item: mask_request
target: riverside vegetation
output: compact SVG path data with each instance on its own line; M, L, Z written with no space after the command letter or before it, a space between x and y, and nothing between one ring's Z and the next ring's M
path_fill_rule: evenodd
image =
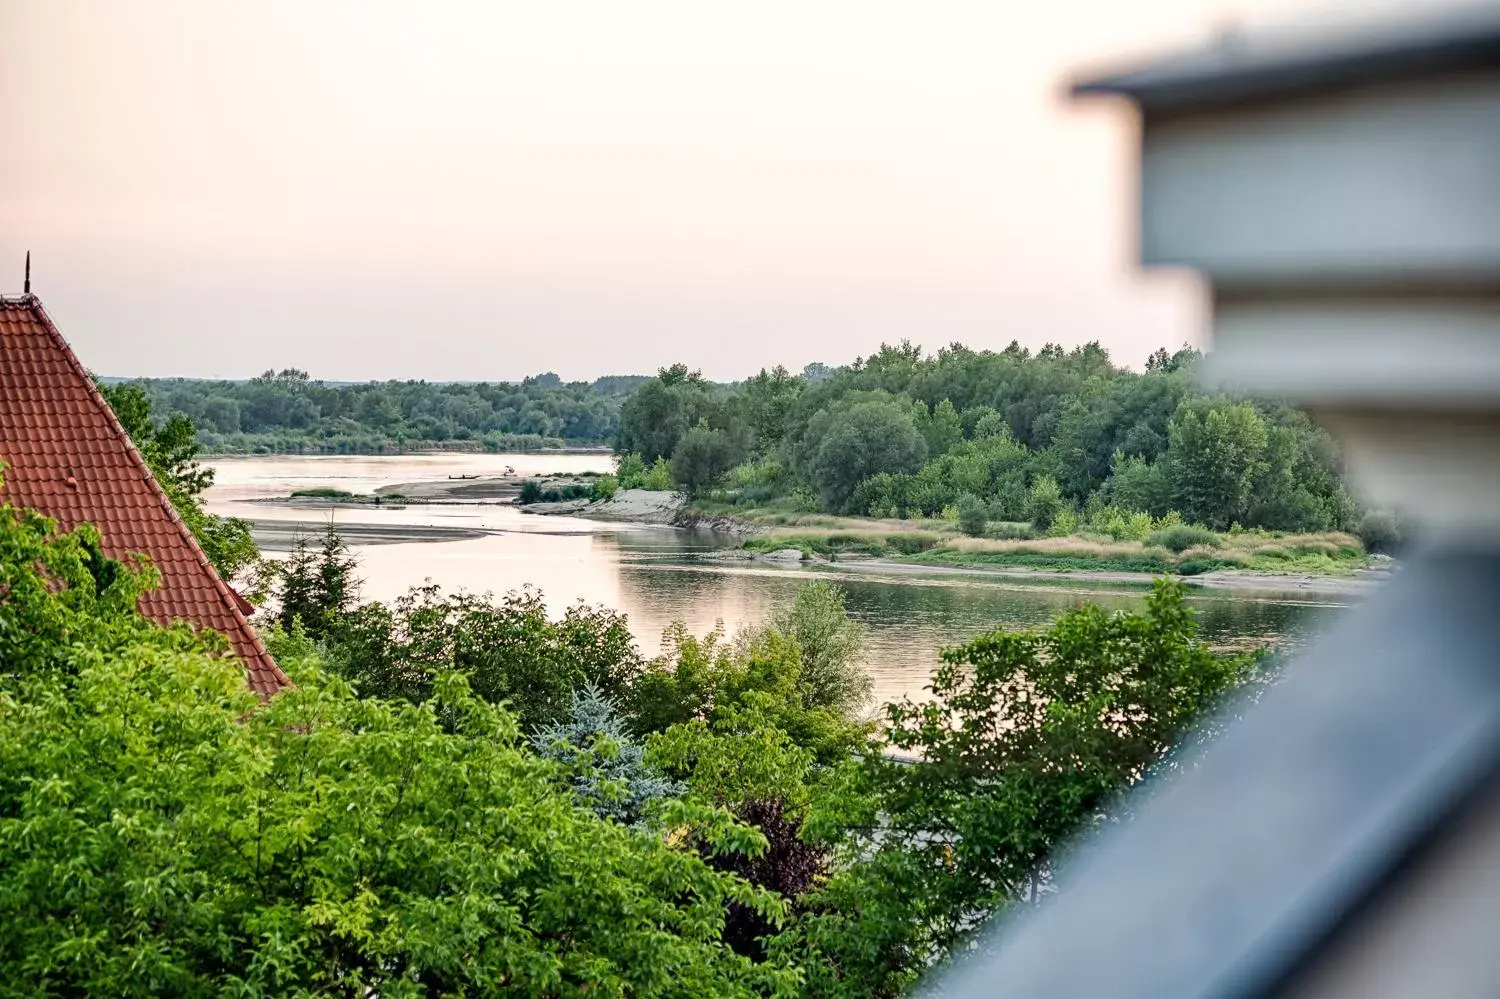
M313 379L303 370L268 371L247 381L212 381L193 379L145 379L128 383L146 394L157 412L186 415L199 429L199 444L211 453L371 453L433 449L509 451L603 444L615 438L622 399L646 378L633 376L602 377L592 382L564 383L550 372L515 383L435 384L417 381L390 381L382 383L329 383Z
M734 516L765 529L747 548L802 548L807 554L896 556L937 563L1196 574L1221 568L1335 572L1364 565L1367 552L1384 552L1400 544L1400 524L1388 513L1360 510L1344 487L1339 449L1303 412L1277 401L1204 395L1192 386L1197 351L1154 352L1142 373L1118 368L1097 344L1030 352L1016 344L997 354L954 345L929 356L906 342L836 370L812 368L797 377L778 367L733 386L714 386L680 364L664 370L624 400L617 443L620 486L679 489L705 514Z
M418 587L390 605L358 600L357 567L334 529L299 545L271 573L279 610L265 637L297 686L259 704L219 636L147 623L134 607L155 576L148 563L108 561L90 525L66 533L40 514L0 505L0 946L0 994L182 995L897 996L974 946L985 919L1059 890L1050 866L1065 840L1100 821L1129 821L1115 796L1148 774L1165 781L1183 761L1171 748L1213 734L1196 723L1233 691L1268 679L1267 660L1210 650L1199 638L1178 584L1163 579L1133 614L1082 606L1038 631L994 632L945 651L926 701L885 705L880 725L868 721L859 632L835 587L814 583L768 625L734 636L671 628L658 658L641 657L620 614L581 605L552 621L534 591L493 597Z
M1302 412L1279 401L1204 395L1193 387L1194 350L1155 351L1139 373L1119 367L1098 344L979 352L955 343L931 356L906 342L837 368L811 364L797 376L778 366L735 384L713 384L679 363L650 378L621 376L569 384L548 373L515 384L323 383L294 368L237 383L158 378L116 387L198 427L197 444L211 452L371 452L439 447L498 450L612 442L619 458L618 476L602 484L535 486L524 502L592 498L613 487L681 490L706 515L735 517L765 530L749 546L798 547L810 554L912 556L942 564L1197 573L1223 568L1316 572L1348 571L1401 544L1401 523L1389 512L1361 510L1345 489L1339 448ZM1203 529L1196 544L1182 547L1181 524Z

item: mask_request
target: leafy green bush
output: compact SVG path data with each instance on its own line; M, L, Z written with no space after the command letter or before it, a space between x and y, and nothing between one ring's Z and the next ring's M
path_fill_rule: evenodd
M532 995L749 996L797 994L798 978L787 966L756 965L723 942L730 903L778 925L787 906L777 895L720 872L656 834L628 828L577 806L559 767L526 751L511 713L482 699L454 672L436 674L426 704L363 698L310 663L293 668L302 683L261 705L216 636L156 627L141 619L134 605L153 575L99 557L97 532L60 533L41 517L0 510L5 600L0 601L0 657L7 672L0 710L0 976L5 992L30 995ZM676 800L666 805L662 823L720 851L763 852L766 837L708 805Z
M542 502L543 489L539 481L534 479L525 479L521 484L517 503L527 505Z
M559 621L550 620L541 594L530 588L497 597L487 594L444 594L438 586L432 584L413 588L390 604L367 603L342 616L325 641L329 670L350 681L363 696L424 702L433 696L435 683L445 671L461 674L477 696L493 703L505 702L526 729L561 721L571 708L574 690L590 685L609 698L621 698L640 671L641 661L624 616L606 609L579 604L570 607Z
M1057 482L1052 476L1040 475L1032 484L1027 495L1027 513L1035 529L1042 534L1051 530L1055 522L1066 507Z
M1082 829L1108 816L1121 789L1142 779L1198 717L1234 688L1255 676L1252 656L1216 654L1200 639L1181 584L1162 579L1140 612L1124 614L1086 605L1035 631L998 631L944 651L927 699L889 704L882 744L842 771L836 784L816 798L802 837L860 861L838 870L807 900L810 914L771 942L772 954L803 958L807 995L894 996L909 990L934 961L971 949L993 910L1034 902L1056 850ZM1100 704L1130 704L1129 712L1100 711ZM920 762L902 763L880 750L888 748Z
M594 480L590 488L589 499L593 502L607 501L613 499L619 487L619 480L613 475L606 474L598 477Z
M1186 524L1177 524L1154 531L1147 537L1146 542L1149 546L1165 548L1176 553L1183 552L1190 548L1200 546L1214 548L1221 547L1222 541L1216 533L1200 525Z
M622 488L630 489L643 488L647 472L647 468L642 458L634 452L621 455L617 460L617 479Z
M984 501L971 494L966 494L958 501L957 520L959 528L963 533L972 537L981 537L985 534L988 522L988 508Z
M640 488L656 491L672 491L675 487L670 464L665 458L658 458L643 477Z
M1234 565L1234 563L1214 558L1200 558L1183 559L1178 565L1177 571L1180 576L1191 577Z

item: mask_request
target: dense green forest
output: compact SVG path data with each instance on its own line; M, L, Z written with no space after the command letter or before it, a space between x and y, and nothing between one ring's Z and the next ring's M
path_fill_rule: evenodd
M200 445L209 453L370 453L428 448L508 450L606 443L615 437L621 400L646 378L631 376L603 377L591 382L564 383L551 372L513 383L434 383L411 381L347 384L313 380L304 370L288 369L243 381L211 381L188 379L147 379L131 381L148 395L157 413L186 415L198 427Z
M1196 350L1156 351L1140 372L1122 368L1095 342L1070 350L1050 345L1034 353L1014 343L999 353L953 345L932 355L904 342L838 369L793 375L779 367L732 386L712 385L680 364L664 370L625 399L617 443L621 486L675 485L702 503L732 510L773 510L951 522L977 537L1089 533L1118 541L1141 542L1154 535L1177 552L1196 543L1180 523L1211 531L1360 532L1378 545L1391 542L1395 527L1365 518L1344 485L1341 455L1333 440L1302 411L1278 401L1205 394L1194 381Z

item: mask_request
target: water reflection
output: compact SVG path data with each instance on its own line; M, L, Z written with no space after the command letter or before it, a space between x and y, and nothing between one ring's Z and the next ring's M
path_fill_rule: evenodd
M330 515L342 523L458 525L494 532L463 541L355 546L366 598L388 600L429 578L449 589L502 592L529 584L542 590L554 614L579 599L625 611L644 652L655 653L664 629L678 619L700 634L722 620L730 630L757 624L791 602L799 585L814 576L835 577L847 588L851 612L868 627L868 662L880 700L919 695L938 659L938 649L995 628L1041 625L1084 600L1112 608L1140 606L1140 589L1029 584L967 576L858 576L838 569L696 561L693 554L725 543L723 539L665 528L602 524L579 519L530 516L508 506L414 506L401 509L347 508L320 512L246 502L256 496L285 495L295 486L334 485L357 492L372 490L376 485L432 477L435 469L461 468L465 473L496 474L508 464L524 470L524 456L471 456L436 466L422 458L237 459L229 476L222 470L209 502L215 512L305 524L313 532ZM1223 643L1273 639L1297 641L1331 612L1327 604L1213 593L1192 598L1207 638ZM598 456L568 456L577 471L583 457L599 466Z

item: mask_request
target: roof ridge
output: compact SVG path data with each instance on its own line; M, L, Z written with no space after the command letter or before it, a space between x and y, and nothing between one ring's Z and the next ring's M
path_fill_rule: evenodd
M103 413L118 441L123 444L130 459L202 568L213 582L216 591L236 626L255 654L269 666L278 685L283 688L294 685L270 654L254 628L242 612L228 585L220 576L183 520L93 379L51 319L37 296L33 294L16 298L0 297L0 305L29 306L42 327L53 340L83 384L92 402Z

